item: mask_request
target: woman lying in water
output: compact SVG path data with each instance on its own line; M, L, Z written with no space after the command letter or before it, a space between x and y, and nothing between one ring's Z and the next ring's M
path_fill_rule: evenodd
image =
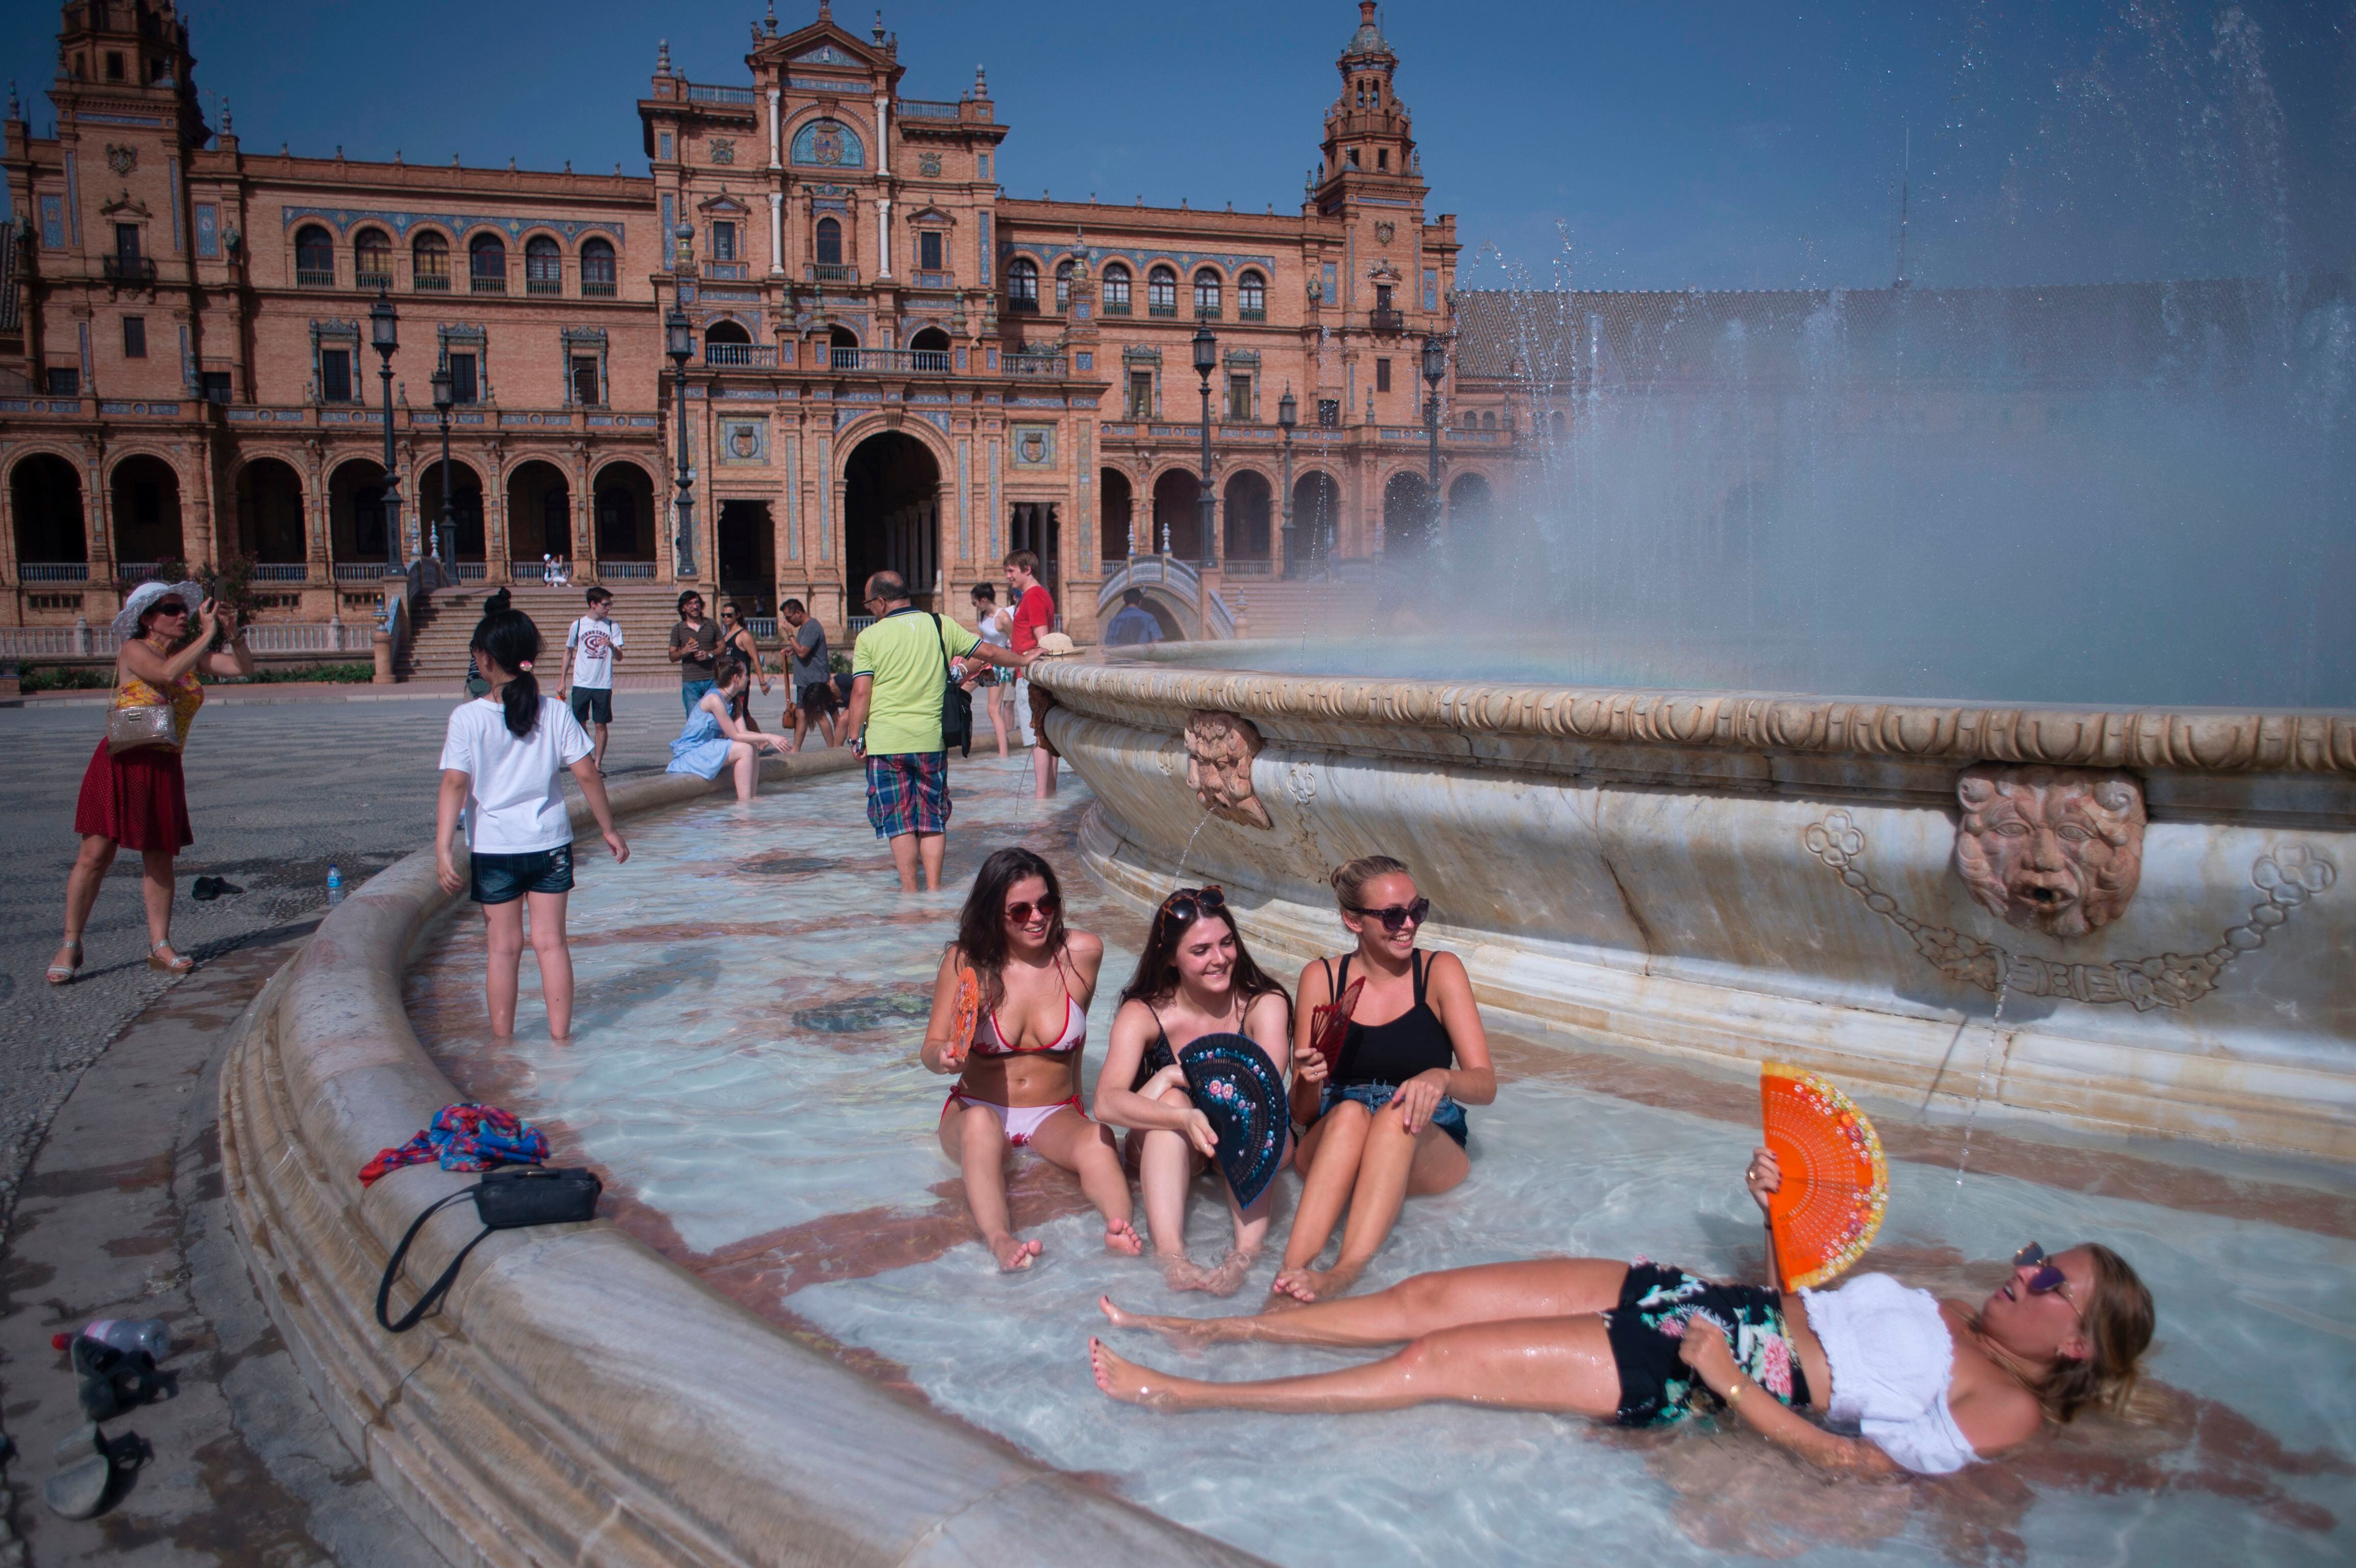
M1453 954L1419 952L1416 943L1430 906L1402 863L1387 856L1368 856L1344 864L1332 877L1343 923L1357 940L1354 953L1313 961L1303 969L1297 992L1295 1115L1308 1125L1294 1159L1305 1181L1273 1292L1305 1303L1349 1290L1389 1233L1407 1198L1446 1191L1470 1174L1464 1104L1485 1105L1494 1100L1496 1082L1467 972ZM1311 1046L1313 1011L1362 980L1364 984L1337 1059L1330 1064ZM1323 1272L1308 1266L1323 1253L1346 1206L1348 1217L1336 1263Z
M1093 1109L1099 1121L1129 1129L1129 1156L1136 1165L1154 1252L1171 1288L1229 1295L1237 1289L1264 1246L1274 1187L1265 1188L1246 1206L1222 1179L1234 1226L1234 1245L1215 1268L1205 1270L1186 1256L1183 1232L1186 1200L1194 1176L1216 1152L1216 1136L1203 1111L1194 1105L1173 1053L1209 1035L1241 1034L1258 1044L1276 1071L1290 1053L1290 1005L1282 986L1261 971L1248 951L1217 887L1179 889L1161 904L1112 1027L1107 1060L1098 1082ZM1281 1142L1289 1134L1280 1118L1269 1136Z
M1217 1383L1165 1376L1089 1344L1098 1387L1115 1398L1159 1408L1335 1412L1387 1409L1442 1399L1613 1419L1627 1426L1670 1425L1702 1409L1727 1409L1770 1439L1829 1469L1944 1474L2011 1449L2037 1434L2045 1417L2067 1423L2087 1405L2117 1409L2131 1391L2155 1324L2151 1296L2127 1263L2102 1244L2083 1243L2050 1257L2032 1243L1976 1311L1872 1273L1834 1289L1797 1291L1716 1284L1660 1264L1578 1258L1492 1264L1420 1275L1370 1296L1253 1317L1202 1320L1134 1316L1101 1302L1112 1322L1198 1342L1249 1339L1345 1346L1408 1343L1393 1356L1345 1371L1256 1382ZM1772 1155L1755 1152L1747 1182L1762 1211L1782 1179ZM1826 1432L1801 1410L1859 1430L1859 1438Z
M970 1211L1002 1270L1027 1268L1042 1248L1012 1236L1006 1188L1007 1150L1027 1147L1079 1177L1083 1190L1105 1219L1107 1250L1134 1255L1142 1250L1132 1226L1130 1188L1110 1133L1084 1115L1078 1092L1089 1005L1104 952L1099 936L1065 927L1059 888L1049 862L1027 848L1007 847L991 854L981 867L960 915L958 934L942 961L921 1058L930 1072L959 1075L944 1105L937 1129L942 1147L960 1164ZM981 1002L970 1041L952 1038L963 969L971 969L980 984Z

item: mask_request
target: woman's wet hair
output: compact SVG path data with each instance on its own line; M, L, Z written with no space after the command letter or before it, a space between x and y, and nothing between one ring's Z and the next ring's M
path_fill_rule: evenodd
M2081 1243L2094 1263L2094 1284L2091 1300L2084 1304L2081 1324L2093 1353L2084 1360L2059 1360L2034 1391L2047 1415L2066 1424L2088 1406L2112 1413L2123 1413L2134 1393L2140 1372L2140 1361L2155 1336L2156 1310L2150 1290L2121 1255L2098 1243Z
M1286 987L1258 966L1232 914L1224 908L1183 920L1170 914L1167 900L1152 920L1148 937L1132 976L1121 991L1119 999L1156 1001L1174 994L1180 982L1177 954L1187 934L1210 919L1222 922L1236 939L1236 957L1231 971L1231 984L1248 1001L1272 991L1290 998ZM1173 896L1200 892L1201 889L1178 889Z
M1363 906L1365 891L1368 884L1381 877L1393 874L1412 875L1405 864L1390 856L1370 855L1355 859L1336 868L1328 879L1344 911L1354 911Z
M503 608L492 611L477 626L469 645L472 650L513 677L500 694L505 721L510 732L519 737L529 736L540 720L540 691L530 667L541 655L541 637L530 617L522 612Z
M1061 954L1067 939L1059 880L1048 860L1025 847L1010 846L992 852L981 865L959 916L956 946L986 979L986 1003L993 1006L1003 995L1001 974L1012 950L1003 912L1011 888L1030 877L1042 878L1055 906L1047 924L1046 947L1051 954Z

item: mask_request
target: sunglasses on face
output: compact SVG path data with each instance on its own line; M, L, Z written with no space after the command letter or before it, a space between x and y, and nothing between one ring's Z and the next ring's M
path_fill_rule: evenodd
M1181 889L1164 901L1159 913L1175 922L1185 923L1208 915L1224 913L1227 906L1222 889L1215 884L1198 889Z
M2082 1317L2083 1314L2074 1299L2074 1294L2063 1271L2051 1262L2040 1244L2032 1242L2019 1250L2012 1260L2016 1270L2026 1267L2034 1269L2027 1282L2027 1289L2031 1296L2057 1294Z
M1425 922L1430 908L1430 900L1419 896L1413 903L1405 906L1394 905L1378 909L1353 906L1350 912L1361 917L1378 919L1387 932L1397 933L1410 923L1419 926Z
M183 602L166 607L160 607L152 613L158 616L166 616L186 617L191 613L189 607Z
M1036 900L1012 902L1005 906L1004 916L1009 924L1028 924L1034 912L1043 919L1051 919L1060 911L1060 898L1051 892Z

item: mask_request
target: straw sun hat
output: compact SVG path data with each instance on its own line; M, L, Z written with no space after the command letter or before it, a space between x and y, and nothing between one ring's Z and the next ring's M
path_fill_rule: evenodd
M159 601L170 595L184 599L193 615L208 595L200 583L188 581L167 583L149 581L137 586L127 598L123 607L112 623L111 629L118 637L128 640L139 635L139 617Z

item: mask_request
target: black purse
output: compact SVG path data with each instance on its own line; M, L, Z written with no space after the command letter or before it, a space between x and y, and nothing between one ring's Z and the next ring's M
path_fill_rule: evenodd
M952 746L958 748L962 755L969 756L973 725L972 697L960 684L950 667L944 645L942 652L945 681L942 709L942 726L945 750ZM944 634L939 614L931 613L936 624L937 646Z
M381 1327L396 1335L412 1329L450 1290L465 1260L478 1243L495 1231L539 1225L580 1222L593 1219L603 1183L594 1172L580 1168L555 1169L539 1167L511 1167L492 1169L477 1183L436 1201L419 1214L389 1259L376 1300L376 1317ZM428 1220L453 1202L472 1196L484 1228L461 1249L440 1275L397 1323L390 1319L389 1304L393 1284L411 1244Z

